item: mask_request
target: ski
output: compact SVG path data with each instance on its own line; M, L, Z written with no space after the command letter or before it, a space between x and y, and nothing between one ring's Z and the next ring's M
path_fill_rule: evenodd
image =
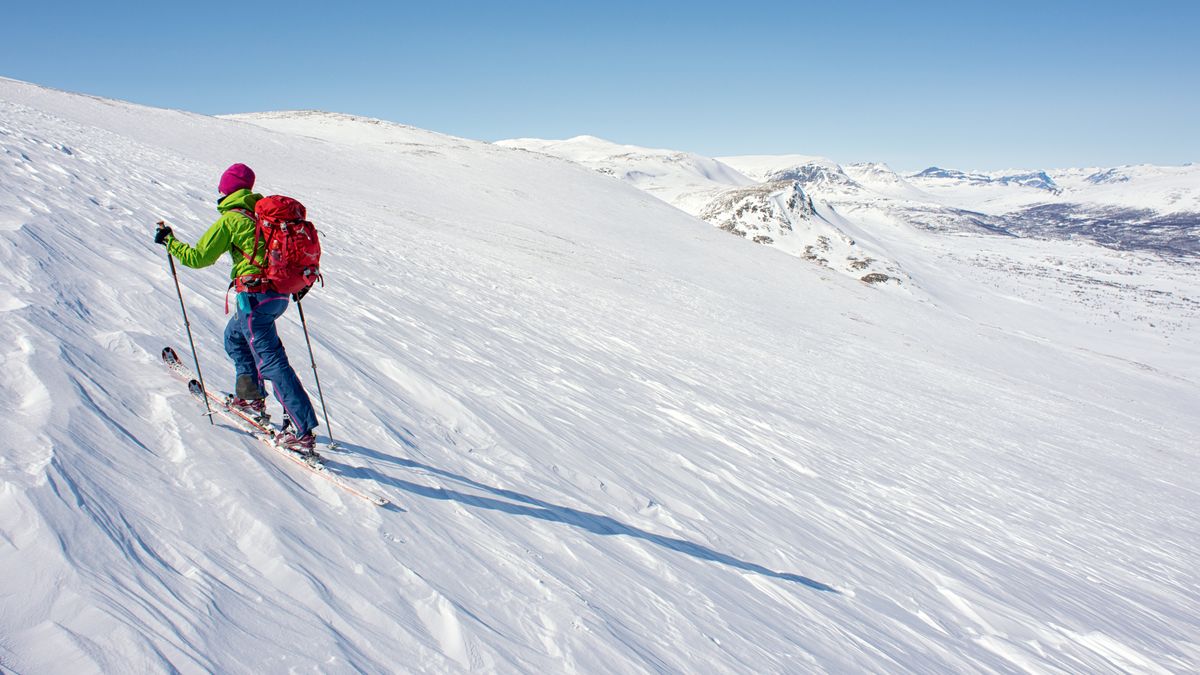
M223 397L203 388L187 366L181 361L172 347L165 347L162 352L162 361L174 375L187 383L189 392L203 405L206 397L211 403L212 414L220 414L244 432L258 439L277 454L316 476L334 485L349 494L379 506L391 504L389 499L377 493L361 489L347 482L347 477L325 466L319 458L306 458L275 443L274 438L278 431L268 422L264 422L228 405L229 397Z

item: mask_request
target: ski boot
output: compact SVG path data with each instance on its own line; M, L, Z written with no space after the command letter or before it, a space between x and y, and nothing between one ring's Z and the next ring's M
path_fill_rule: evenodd
M311 465L319 465L322 459L315 449L316 441L314 434L310 431L301 436L296 436L295 430L280 431L274 439L277 446L295 454Z
M261 426L267 426L270 421L270 417L266 410L265 399L244 399L234 396L230 396L225 401L226 405L229 409L237 411L245 415Z

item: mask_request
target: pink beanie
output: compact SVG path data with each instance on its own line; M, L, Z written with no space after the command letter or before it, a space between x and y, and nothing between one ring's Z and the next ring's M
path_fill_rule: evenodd
M246 165L239 163L235 163L228 168L222 175L219 184L219 192L223 195L228 195L240 189L252 189L255 181L255 173Z

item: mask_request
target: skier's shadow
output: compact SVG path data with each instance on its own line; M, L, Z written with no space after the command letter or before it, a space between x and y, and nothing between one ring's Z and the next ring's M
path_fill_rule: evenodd
M483 484L463 476L414 461L384 454L362 446L342 443L343 447L352 453L411 469L422 471L476 489L490 493L503 499L428 486L385 475L369 467L351 467L327 459L326 463L336 470L393 487L426 498L458 502L464 505L570 525L600 535L622 535L637 538L700 559L719 563L769 577L797 583L819 591L838 593L837 589L826 584L798 574L774 571L761 565L745 561L686 540L656 534L624 524L610 517L550 503L516 492Z

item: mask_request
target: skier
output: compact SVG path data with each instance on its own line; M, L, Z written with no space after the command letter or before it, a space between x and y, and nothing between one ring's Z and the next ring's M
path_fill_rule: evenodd
M213 264L227 251L232 258L231 287L237 291L235 312L224 332L225 348L236 368L235 394L229 405L266 422L264 379L272 381L275 395L285 410L283 430L277 439L279 445L304 456L315 455L314 429L318 424L312 403L290 364L274 323L287 310L289 295L264 288L262 272L265 267L265 247L255 251L256 236L255 205L263 196L252 191L256 176L248 166L236 162L221 175L217 210L221 215L193 247L175 237L170 227L160 224L154 242L166 246L169 253L187 267L202 268ZM297 301L303 295L302 291L291 297Z

